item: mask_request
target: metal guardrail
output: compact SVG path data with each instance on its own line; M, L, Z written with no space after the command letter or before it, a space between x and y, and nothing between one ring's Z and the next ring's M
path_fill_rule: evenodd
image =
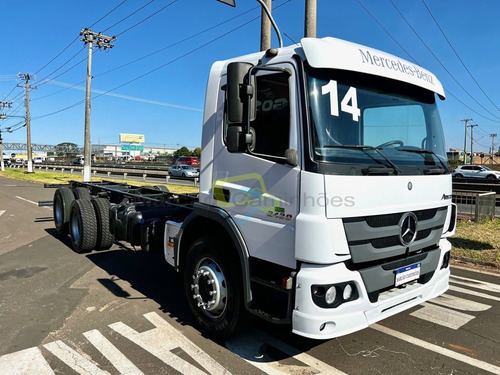
M97 176L97 174L106 174L109 179L114 175L120 176L125 180L129 176L142 176L142 180L145 181L147 177L164 178L166 184L172 184L172 179L176 179L186 181L193 181L193 186L199 186L199 178L185 177L173 177L169 175L168 171L155 169L138 169L137 167L133 168L117 167L110 168L109 166L103 167L95 166L91 166L91 172L93 176ZM67 171L71 174L83 174L83 166L77 165L59 165L33 164L33 169L37 170L51 171L55 172L59 170L63 173ZM16 164L11 164L9 168L26 168L26 165Z

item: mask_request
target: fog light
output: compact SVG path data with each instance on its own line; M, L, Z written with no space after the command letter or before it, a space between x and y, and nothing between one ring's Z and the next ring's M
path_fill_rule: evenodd
M325 302L328 304L332 304L335 302L336 296L336 290L335 286L331 286L326 292L325 297Z
M343 292L343 299L346 301L350 299L352 295L353 289L351 285L352 284L347 284L344 289Z

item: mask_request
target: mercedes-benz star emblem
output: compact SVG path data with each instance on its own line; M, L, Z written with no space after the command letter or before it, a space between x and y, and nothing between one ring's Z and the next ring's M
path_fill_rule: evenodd
M417 230L418 220L415 214L410 212L403 215L399 222L400 232L399 237L400 241L403 246L409 246L415 239L417 234Z

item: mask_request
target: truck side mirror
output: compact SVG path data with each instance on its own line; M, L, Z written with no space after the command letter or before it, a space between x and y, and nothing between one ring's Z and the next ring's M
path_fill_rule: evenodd
M228 151L232 153L237 152L244 152L248 150L252 151L255 147L256 136L253 128L251 128L249 134L243 131L243 127L240 125L229 125L227 131L226 139L226 143Z
M287 164L293 167L297 166L298 164L298 154L297 150L293 149L287 149L285 152L285 160Z
M253 65L249 63L241 62L229 63L227 69L227 103L228 119L229 123L240 123L246 122L248 115L251 122L255 119L256 111L256 92L254 76L250 77L249 72ZM248 102L250 102L250 106L248 106ZM251 100L248 100L249 95Z

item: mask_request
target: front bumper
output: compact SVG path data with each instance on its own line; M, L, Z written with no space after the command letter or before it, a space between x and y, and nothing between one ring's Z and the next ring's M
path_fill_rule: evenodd
M438 296L447 290L450 272L449 267L441 268L444 254L451 250L451 244L443 238L440 242L440 257L437 268L432 277L427 283L421 284L417 282L411 283L402 288L394 288L380 295L377 302L371 303L360 272L347 269L344 263L325 266L308 264L303 264L297 275L295 307L292 316L292 326L293 332L299 335L315 339L329 339L348 334L363 329L376 322L389 317ZM311 286L317 284L341 283L344 282L354 282L360 295L356 300L344 303L336 308L321 308L314 303L311 294Z

